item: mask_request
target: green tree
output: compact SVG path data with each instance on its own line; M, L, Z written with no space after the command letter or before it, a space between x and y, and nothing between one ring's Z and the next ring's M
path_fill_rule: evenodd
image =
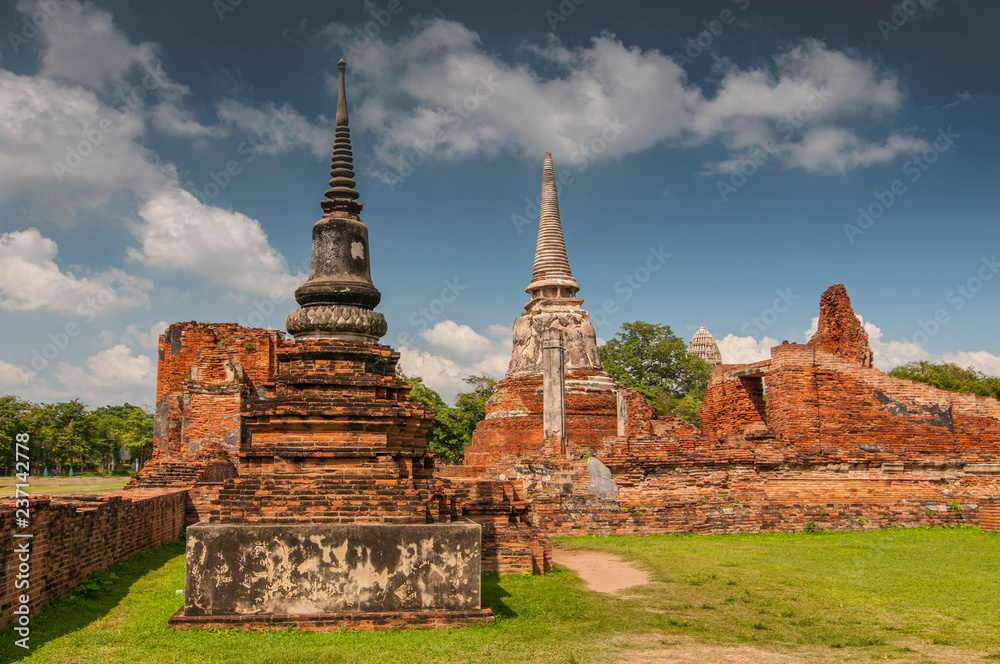
M623 324L621 329L614 337L598 349L605 371L619 383L642 394L657 413L673 415L698 425L698 415L711 372L711 366L699 357L689 354L686 342L674 334L669 326L637 321Z
M408 377L399 370L398 375L412 387L409 396L411 402L419 403L434 413L435 417L426 435L426 440L428 447L444 460L453 461L461 455L460 435L451 408L441 397L437 392L425 385L421 377Z
M486 375L472 375L463 380L473 388L470 392L459 393L456 398L456 407L453 412L453 416L457 420L462 449L471 442L473 432L480 421L485 418L485 404L495 391L496 380Z
M427 445L442 459L452 463L461 461L464 448L471 442L472 434L476 426L485 416L485 402L492 395L496 381L485 375L467 377L464 381L472 387L471 391L457 394L455 407L449 406L436 391L426 386L420 377L408 377L400 371L398 375L411 385L410 400L425 406L436 415L426 436Z
M964 369L953 363L933 363L926 361L916 361L892 369L888 374L894 377L927 384L945 390L976 394L980 396L989 396L1000 400L1000 377L990 376L971 367Z
M1 396L0 401L0 462L2 466L4 475L10 475L14 469L16 457L15 450L16 434L29 433L29 450L33 450L36 446L32 444L34 441L32 424L33 420L32 414L36 406L15 396ZM30 457L31 465L34 465L35 459Z

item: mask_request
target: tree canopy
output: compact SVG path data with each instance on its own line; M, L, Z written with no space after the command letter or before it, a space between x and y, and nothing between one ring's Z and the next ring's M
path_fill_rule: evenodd
M89 470L102 471L121 470L136 458L142 463L150 457L152 450L153 415L142 408L128 404L117 406L106 406L91 410L78 400L51 404L36 404L8 395L0 397L0 467L4 474L10 474L15 467L15 435L22 432L29 435L29 458L32 474L42 474L46 468L51 473L64 474L72 466L76 472Z
M952 363L934 363L926 361L916 361L892 369L888 374L894 377L931 385L946 390L976 394L980 396L989 396L1000 399L1000 377L992 376L976 370L971 367L962 369L959 365Z
M623 324L620 331L599 349L600 357L605 371L619 383L642 394L658 414L671 414L698 425L698 415L711 372L711 366L699 357L689 354L687 343L673 333L669 326L637 321Z
M409 377L399 371L399 376L413 387L409 396L411 401L419 403L434 412L435 417L426 437L428 447L445 461L456 462L461 460L465 446L469 444L476 426L485 416L485 402L492 395L496 382L493 378L483 375L466 377L463 381L471 386L471 391L459 393L456 398L456 407L450 407L436 391L426 386L420 377Z

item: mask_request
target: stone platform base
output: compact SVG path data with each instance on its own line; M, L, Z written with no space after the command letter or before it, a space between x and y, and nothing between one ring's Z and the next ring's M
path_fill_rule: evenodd
M211 624L228 621L297 624L377 620L384 615L388 626L401 626L410 620L425 622L481 613L481 526L468 520L434 524L395 524L373 523L240 524L198 523L187 528L186 574L184 620L202 619Z
M390 629L439 629L466 626L472 624L491 624L495 621L491 608L461 611L437 611L366 613L335 613L300 615L277 615L273 614L241 615L185 616L183 608L168 619L168 624L175 629L184 630L194 628L235 629L244 630L271 630L294 629L305 631L324 631L353 630L370 631Z

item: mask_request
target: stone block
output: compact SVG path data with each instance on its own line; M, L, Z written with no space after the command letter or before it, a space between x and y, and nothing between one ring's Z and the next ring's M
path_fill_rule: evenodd
M184 616L254 615L258 614L303 615L352 612L449 611L479 610L481 593L480 560L481 526L469 521L439 524L234 524L198 523L187 529L187 567Z

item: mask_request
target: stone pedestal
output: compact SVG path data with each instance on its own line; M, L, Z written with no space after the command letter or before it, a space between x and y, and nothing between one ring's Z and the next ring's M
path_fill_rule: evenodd
M418 616L429 612L432 622L447 618L490 617L489 610L480 609L480 525L467 521L451 523L411 525L371 524L195 524L187 530L187 570L184 608L171 619L171 625L230 624L245 620L289 623L330 620L335 615L349 621L360 615L381 614Z

